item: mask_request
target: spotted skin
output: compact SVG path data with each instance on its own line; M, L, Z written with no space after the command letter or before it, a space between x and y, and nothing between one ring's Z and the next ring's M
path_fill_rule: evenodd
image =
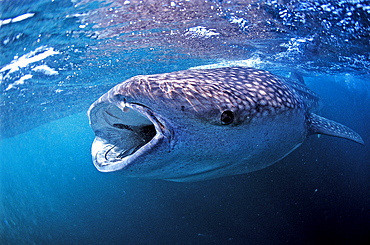
M209 115L217 112L219 114L227 110L234 112L237 117L236 124L246 122L256 117L271 116L288 111L297 110L306 110L303 100L300 96L297 96L297 88L301 85L293 83L288 84L274 75L266 71L248 68L231 67L233 68L222 68L207 70L189 70L155 75L141 76L136 76L128 80L121 86L112 91L112 94L119 94L124 96L133 100L147 100L149 104L157 103L159 98L163 102L172 106L177 106L181 105L184 111L185 108L199 118L208 119ZM317 97L310 92L311 105L315 101L317 101Z
M97 169L103 172L120 171L124 176L163 179L175 181L196 181L251 172L264 168L278 161L295 149L311 134L325 134L345 138L363 144L363 140L357 133L345 126L311 113L318 103L318 97L301 82L279 77L263 70L241 67L230 67L204 70L188 70L162 74L135 76L115 86L92 104L88 112L90 124L96 135L92 148L93 162Z
M312 134L325 134L333 136L341 137L349 139L361 144L365 144L364 143L360 135L354 131L347 127L339 123L325 118L317 115L313 113L311 113L309 118L308 121L309 129L310 129L309 133Z

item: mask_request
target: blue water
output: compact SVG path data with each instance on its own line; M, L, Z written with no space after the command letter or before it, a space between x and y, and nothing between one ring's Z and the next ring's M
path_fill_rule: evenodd
M370 240L370 117L370 43L370 7L366 1L259 1L250 3L242 1L93 1L5 0L0 2L0 139L0 244L368 244ZM288 75L293 71L302 74L308 86L321 97L320 114L349 126L362 135L365 146L341 139L324 136L312 136L299 148L280 162L263 170L249 174L193 183L176 183L164 181L123 178L119 173L100 173L92 165L89 148L94 137L85 113L89 105L112 86L134 75L166 72L214 64L218 66L240 64L269 70L280 75Z

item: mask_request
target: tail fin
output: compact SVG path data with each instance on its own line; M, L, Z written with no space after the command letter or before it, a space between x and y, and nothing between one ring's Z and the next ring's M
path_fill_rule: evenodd
M310 114L309 123L309 133L312 134L324 134L326 135L339 137L354 141L360 144L364 144L364 142L360 135L351 129L341 124L336 122L317 115L312 113Z

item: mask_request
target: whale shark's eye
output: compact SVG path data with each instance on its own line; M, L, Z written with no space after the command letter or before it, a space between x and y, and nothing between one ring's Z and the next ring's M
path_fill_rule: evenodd
M221 121L222 125L227 125L233 122L234 118L234 115L232 111L224 111L221 115Z

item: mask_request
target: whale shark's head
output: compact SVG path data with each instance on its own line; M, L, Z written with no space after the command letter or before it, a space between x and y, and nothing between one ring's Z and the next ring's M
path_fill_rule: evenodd
M300 144L308 134L307 121L309 109L317 103L317 97L302 84L288 82L265 71L249 68L234 67L205 70L190 70L154 75L136 76L117 85L92 104L88 112L91 126L96 135L92 148L93 163L100 172L119 171L127 176L167 179L178 181L191 181L249 172L263 168L279 160Z
M193 175L218 169L231 164L233 156L239 152L241 142L247 144L249 140L240 138L246 133L245 125L250 125L252 121L264 118L271 118L286 111L301 110L303 105L288 86L268 72L249 68L222 68L209 70L191 70L155 75L137 76L117 85L92 104L88 112L91 126L96 136L92 148L93 161L97 169L103 172L108 172L120 170L128 175L139 176L154 176L160 178L179 178L183 175ZM166 172L162 177L158 176L160 171ZM191 166L191 162L198 163L197 167ZM250 138L258 138L259 132ZM181 166L182 174L178 171Z

